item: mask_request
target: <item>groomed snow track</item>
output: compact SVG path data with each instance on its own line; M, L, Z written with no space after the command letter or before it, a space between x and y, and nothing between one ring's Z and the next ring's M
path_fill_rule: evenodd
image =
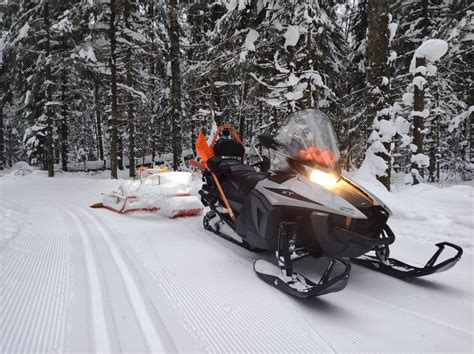
M469 249L457 266L448 272L407 283L354 265L349 285L344 291L308 301L300 301L279 292L258 279L252 268L253 261L262 256L233 245L202 229L201 217L171 220L153 215L121 215L102 210L86 208L105 185L91 187L88 179L58 179L53 181L36 177L34 187L27 178L2 181L2 198L24 210L25 222L0 250L1 316L0 352L6 352L97 351L234 352L348 352L415 351L468 352L473 349L472 308L473 304L472 253ZM417 260L421 262L432 253L432 245L401 238L396 251L409 261ZM317 278L325 264L308 259L300 262L301 271ZM70 202L60 201L68 192Z

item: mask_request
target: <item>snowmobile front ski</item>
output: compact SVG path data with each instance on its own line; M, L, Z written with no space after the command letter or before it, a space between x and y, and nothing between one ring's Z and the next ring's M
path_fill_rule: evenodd
M382 246L375 249L375 256L369 255L365 255L353 259L354 263L358 264L371 269L399 278L412 278L424 276L445 271L453 267L458 262L462 255L463 251L461 247L448 242L442 242L435 245L439 248L429 260L424 267L418 267L407 264L394 258L389 258L390 251L388 246ZM444 250L446 246L457 251L456 255L437 264L435 264ZM394 237L390 228L386 224L384 231Z
M341 258L329 258L329 263L321 279L316 283L312 281L300 274L293 271L293 262L304 257L308 254L302 254L295 256L292 243L290 230L296 223L284 222L280 224L278 239L278 249L276 252L276 257L279 265L277 266L265 260L256 260L254 264L254 269L260 279L282 291L298 298L309 298L339 291L345 288L349 279L351 263ZM337 262L344 266L344 271L336 276L331 277L334 267Z

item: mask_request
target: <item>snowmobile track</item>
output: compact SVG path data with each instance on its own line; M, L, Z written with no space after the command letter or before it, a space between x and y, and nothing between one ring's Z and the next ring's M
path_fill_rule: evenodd
M9 244L10 251L8 259L3 259L2 270L0 276L2 299L1 309L2 337L2 352L50 352L63 350L64 343L66 307L69 291L69 246L67 229L64 224L47 216L53 213L58 214L54 208L43 208L42 210L36 210L28 215L27 221L17 236Z

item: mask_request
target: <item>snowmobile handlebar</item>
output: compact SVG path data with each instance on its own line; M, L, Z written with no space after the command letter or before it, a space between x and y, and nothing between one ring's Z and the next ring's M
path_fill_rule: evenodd
M265 148L276 150L281 144L277 142L274 138L269 135L265 134L260 134L262 135L257 136L257 145L261 146Z

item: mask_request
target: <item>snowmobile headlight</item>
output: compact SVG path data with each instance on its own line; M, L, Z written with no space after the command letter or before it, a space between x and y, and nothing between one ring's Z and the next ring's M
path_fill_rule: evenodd
M310 179L311 181L329 189L334 187L337 183L338 179L337 177L330 173L328 173L315 169L313 169L310 174Z

